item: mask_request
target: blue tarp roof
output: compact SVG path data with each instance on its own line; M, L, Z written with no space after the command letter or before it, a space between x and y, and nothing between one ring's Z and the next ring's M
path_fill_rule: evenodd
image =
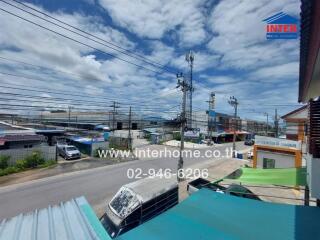
M69 139L74 141L77 142L84 144L91 145L92 143L103 142L104 142L104 141L103 137L95 138L86 137L72 136L73 137L69 137Z
M320 239L320 208L272 203L265 202L217 193L207 189L201 189L173 208L142 225L124 234L117 238L119 240L137 240L164 239L168 240L185 239L208 239L212 240L217 239L221 240L242 239L246 240L253 239L265 240L304 239Z

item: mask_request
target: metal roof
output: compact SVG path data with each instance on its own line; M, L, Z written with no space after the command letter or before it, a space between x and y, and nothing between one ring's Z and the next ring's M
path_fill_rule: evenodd
M123 234L116 238L118 240L150 240L148 239L158 240L162 239L171 240L181 239L188 240L200 239L205 240L219 239L228 240L246 240L250 239L269 240L280 240L289 239L293 240L312 239L320 239L320 230L319 226L320 208L314 207L264 202L235 196L218 193L208 189L202 188L174 207L145 223Z
M44 240L88 240L93 239L98 240L102 239L106 240L111 239L101 224L90 206L84 197L79 197L79 198L64 202L54 206L50 206L47 208L33 211L33 212L21 214L10 219L5 219L0 222L0 240L31 240L35 239Z
M2 141L9 142L13 142L30 141L44 141L45 139L45 137L41 135L32 134L28 134L20 135L16 134L18 135L5 135L0 137L1 142Z

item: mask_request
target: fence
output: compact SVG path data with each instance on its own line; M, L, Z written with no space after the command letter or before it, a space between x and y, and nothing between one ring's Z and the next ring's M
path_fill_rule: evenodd
M109 146L110 148L123 149L128 149L129 147L129 142L128 138L126 138L115 136L111 136L109 139Z
M38 151L42 153L42 155L45 160L45 161L54 160L56 159L56 147L54 146L38 146L40 147L28 148L10 149L4 150L0 150L0 156L10 156L9 163L8 161L9 166L11 166L15 164L17 160L19 160L23 159L29 155L31 155L34 151Z

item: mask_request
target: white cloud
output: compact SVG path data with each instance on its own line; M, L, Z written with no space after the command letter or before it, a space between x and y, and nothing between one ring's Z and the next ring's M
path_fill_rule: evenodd
M261 68L257 70L250 73L251 78L257 80L262 80L266 82L279 82L284 79L292 79L292 82L296 82L298 77L299 71L299 62L292 62L290 63L285 63L285 64L268 67Z
M170 31L177 31L180 40L182 44L189 46L200 44L206 39L205 22L205 9L204 2L199 0L188 0L184 1L176 0L169 1L163 0L156 0L150 1L146 0L138 1L114 0L99 0L100 4L106 9L111 16L114 22L124 28L125 28L141 37L146 37L154 39L161 39L164 35Z
M266 40L265 33L265 24L261 21L267 17L278 12L283 11L297 16L299 9L299 1L294 0L278 1L272 1L266 0L256 1L226 0L220 2L214 9L211 16L210 23L214 35L208 44L208 48L214 52L222 55L222 67L232 67L245 69L268 65L280 64L297 58L299 45L299 40Z
M79 75L86 79L93 79L104 80L105 76L101 70L101 65L91 53L94 50L56 35L24 21L4 13L0 15L0 27L5 34L1 34L0 39L0 46L1 56L5 57L25 60L34 64L52 68L61 71L71 72ZM116 30L103 25L100 20L96 17L85 16L77 13L71 15L61 12L49 13L59 19L102 38L126 47L133 47L134 45L123 34ZM72 37L87 44L96 46L97 45L83 38L57 27L53 27L44 21L33 18L27 14L5 5L4 8L16 13L43 25L47 26L62 33ZM106 47L100 46L99 48L111 52Z

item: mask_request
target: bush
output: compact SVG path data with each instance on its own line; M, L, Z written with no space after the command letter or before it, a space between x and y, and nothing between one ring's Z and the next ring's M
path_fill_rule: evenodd
M1 155L0 158L0 169L5 169L9 166L8 163L8 162L10 158L10 156Z
M27 169L31 168L35 168L39 167L43 168L44 167L48 167L56 164L56 161L52 160L46 162L42 155L40 151L35 151L30 155L21 160L17 160L15 166L8 166L4 168L0 168L0 176L2 176L14 173L20 172ZM2 167L6 166L7 163L10 157L8 157L0 156L0 163Z
M13 166L9 167L8 167L5 169L0 170L0 176L8 175L9 174L16 173L20 171L17 167Z
M42 155L41 152L37 151L33 151L32 154L26 157L25 156L24 163L24 168L36 168L37 166L45 163L45 160Z
M17 160L15 165L18 169L23 170L27 167L27 163L26 160Z

